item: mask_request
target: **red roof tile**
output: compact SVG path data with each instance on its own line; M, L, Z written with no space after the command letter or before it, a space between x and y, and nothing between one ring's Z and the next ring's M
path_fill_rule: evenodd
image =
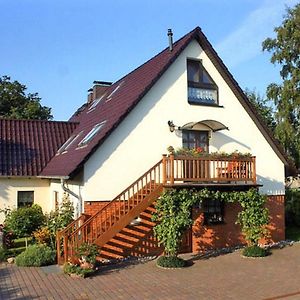
M47 164L57 151L57 150L70 135L75 128L77 124L70 122L38 121L36 120L20 120L0 119L0 176L37 176Z
M93 152L117 126L135 106L149 90L188 44L200 28L197 28L188 34L175 43L171 52L168 47L157 55L124 77L109 87L105 96L99 104L90 112L86 106L77 116L73 116L70 120L80 122L80 124L73 134L83 131L82 137L86 135L96 124L106 120L107 121L101 130L87 146L82 148L77 148L78 142L68 149L67 153L55 156L40 175L51 176L63 176L72 175L76 170ZM111 98L108 96L112 93Z
M75 121L80 123L78 127L74 130L74 135L82 132L81 137L69 147L67 152L53 157L53 158L41 173L42 176L68 176L72 177L80 168L89 157L103 142L128 114L159 79L168 68L176 59L191 41L191 40L196 39L235 94L245 109L279 156L286 165L287 163L285 155L257 114L239 86L213 48L199 27L198 27L173 44L173 52L167 48L157 55L109 87L105 96L92 111L87 105L83 105L72 117L70 121ZM97 124L106 120L106 122L98 134L84 147L78 147L78 142ZM111 93L111 98L108 97Z

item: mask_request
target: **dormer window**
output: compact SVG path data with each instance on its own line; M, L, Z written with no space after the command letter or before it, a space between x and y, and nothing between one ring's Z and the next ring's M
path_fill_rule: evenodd
M187 60L187 65L188 87L188 99L189 103L194 104L218 105L218 90L217 86L203 66L201 61L193 60Z
M104 125L106 122L107 121L103 121L103 122L96 124L87 134L81 141L78 145L78 147L82 147L86 145L91 141Z

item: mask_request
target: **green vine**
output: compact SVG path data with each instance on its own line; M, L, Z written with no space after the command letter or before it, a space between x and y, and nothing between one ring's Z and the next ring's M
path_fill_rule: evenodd
M183 234L193 222L191 212L194 205L200 205L205 199L212 200L219 200L229 203L238 202L243 209L238 215L236 223L241 225L242 231L246 239L250 245L257 245L260 238L266 236L267 232L266 226L269 221L269 217L268 210L264 207L266 200L266 196L260 195L256 189L251 189L245 192L227 192L213 191L206 189L199 190L187 189L168 189L159 198L156 205L156 212L152 218L157 224L154 228L154 232L160 244L164 245L166 256L177 256L178 251Z

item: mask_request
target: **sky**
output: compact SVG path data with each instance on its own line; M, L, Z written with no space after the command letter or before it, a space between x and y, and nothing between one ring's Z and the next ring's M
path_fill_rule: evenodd
M234 77L243 89L255 90L263 96L269 83L280 81L279 67L270 63L270 53L262 52L261 42L268 37L275 37L274 28L282 23L286 7L293 7L300 0L155 0L55 0L0 0L0 26L1 30L0 49L0 76L7 75L27 86L29 93L37 92L42 99L41 104L52 108L52 113L55 120L66 120L86 101L87 91L95 80L114 82L152 57L168 46L167 29L172 28L175 41L198 26L200 27Z

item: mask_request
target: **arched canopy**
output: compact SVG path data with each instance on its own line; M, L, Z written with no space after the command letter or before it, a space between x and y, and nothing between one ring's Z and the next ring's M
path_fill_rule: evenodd
M203 121L194 122L190 122L179 128L182 130L199 130L199 126L202 125L206 126L214 132L226 129L229 130L229 128L222 123L218 121L214 120L201 120Z

